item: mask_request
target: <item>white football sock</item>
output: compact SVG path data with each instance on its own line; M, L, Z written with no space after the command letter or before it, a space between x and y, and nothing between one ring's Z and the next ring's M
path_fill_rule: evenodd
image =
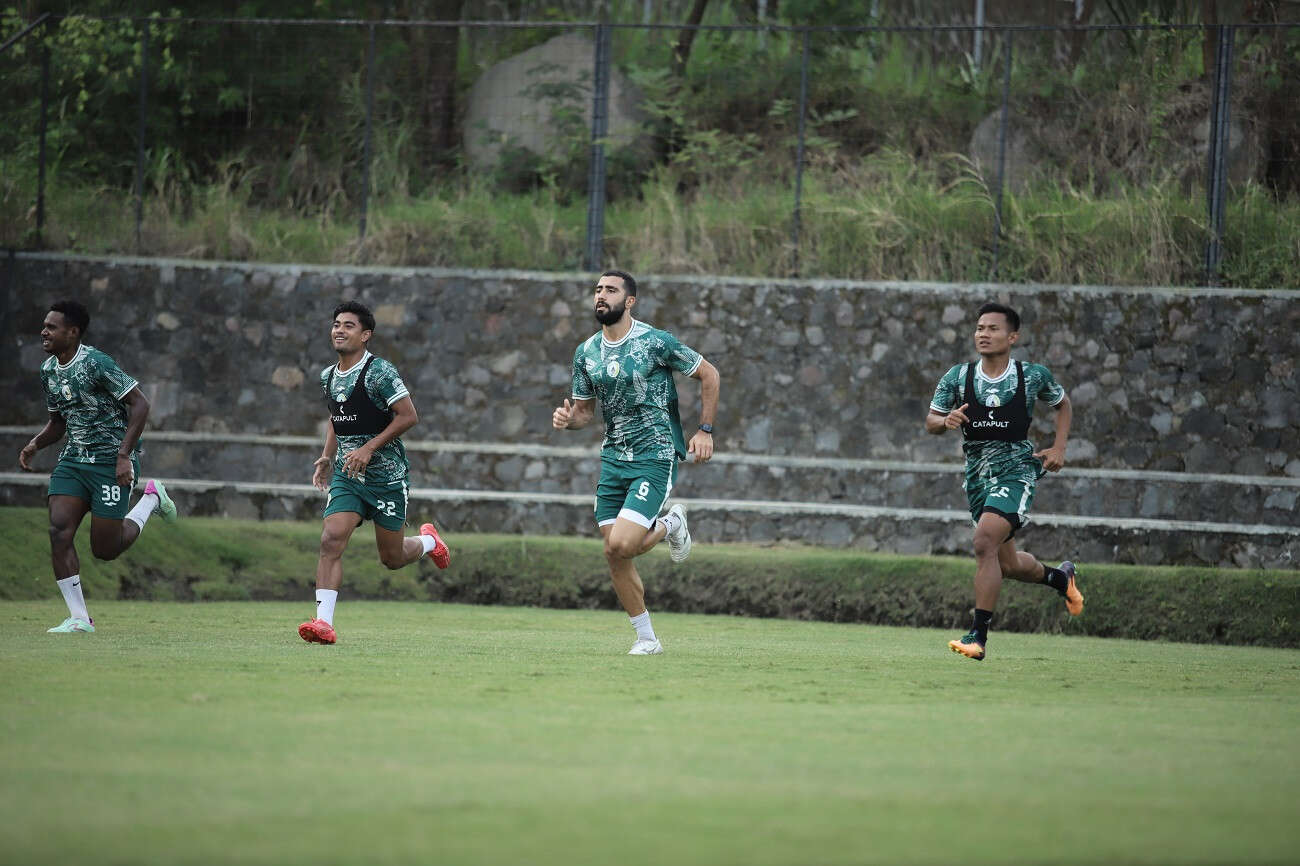
M84 598L79 575L74 575L69 577L56 581L61 591L68 608L70 616L89 622L90 618Z
M338 590L318 589L315 590L316 596L317 609L316 618L323 620L332 625L333 617L338 595Z
M671 534L680 528L680 517L676 514L670 512L658 518L664 525L668 534Z
M127 515L125 519L131 520L142 530L150 516L158 506L160 501L158 495L150 493L142 495L140 499Z
M436 547L436 541L433 536L421 535L420 536L416 536L423 546L423 554L426 555L432 552Z
M651 624L651 618L647 609L646 611L639 615L634 617L629 617L632 626L636 631L639 640L654 641L657 639Z

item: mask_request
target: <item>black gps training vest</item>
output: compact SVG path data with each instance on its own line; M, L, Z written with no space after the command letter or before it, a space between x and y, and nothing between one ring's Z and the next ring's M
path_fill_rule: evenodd
M974 380L977 361L970 364L966 374L962 402L968 405L965 413L969 420L962 427L964 439L972 441L1002 441L1013 442L1027 440L1030 423L1030 417L1027 407L1025 377L1022 363L1016 360L1017 384L1015 395L1009 404L997 407L985 407L976 398Z
M333 430L336 436L377 435L387 428L395 415L390 408L379 408L370 397L365 388L365 379L369 366L376 359L373 355L366 361L348 398L343 403L333 399L333 383L337 366L331 368L327 385L327 403L330 409Z

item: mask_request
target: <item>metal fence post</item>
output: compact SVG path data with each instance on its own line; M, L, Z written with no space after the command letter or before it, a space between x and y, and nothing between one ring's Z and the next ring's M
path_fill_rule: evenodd
M805 27L802 32L801 68L797 131L796 170L791 242L792 246L792 276L800 277L800 255L802 175L804 163L806 118L809 60L809 29Z
M593 270L602 267L603 251L603 230L606 190L606 165L604 145L608 124L609 54L610 29L604 21L596 25L592 107L592 125L588 185L589 196L587 214L585 264L588 269Z
M1012 63L1012 30L1004 30L1003 35L1005 40L1004 61L1004 77L999 127L997 184L993 241L993 257L991 277L996 277L1000 261L1000 241L1002 226L1003 195L1005 179L1006 145L1009 110L1009 97Z
M1219 30L1216 48L1216 60L1207 151L1207 205L1210 236L1207 242L1205 256L1206 285L1213 286L1219 285L1219 267L1221 262L1226 178L1225 161L1230 145L1230 100L1231 68L1235 28L1223 25Z
M149 56L149 24L146 18L141 40L141 67L140 78L135 189L135 245L137 253L141 251L142 243L143 197L144 172Z
M38 150L38 184L36 210L36 244L38 248L44 245L42 238L45 219L46 154L48 119L50 65L50 54L47 25L42 36L40 112Z
M372 153L372 126L374 87L375 23L370 23L368 27L368 39L366 59L366 85L364 137L362 167L362 183L360 209L359 240L364 241L367 229L368 202Z
M13 321L14 311L10 310L10 304L17 304L17 288L14 283L14 276L16 260L16 251L15 247L9 247L5 252L4 264L0 269L0 315L6 323Z

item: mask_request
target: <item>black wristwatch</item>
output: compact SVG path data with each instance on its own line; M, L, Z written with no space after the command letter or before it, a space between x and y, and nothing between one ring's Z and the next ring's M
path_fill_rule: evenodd
M713 424L699 424L699 430L708 433L712 435L714 431L713 430Z

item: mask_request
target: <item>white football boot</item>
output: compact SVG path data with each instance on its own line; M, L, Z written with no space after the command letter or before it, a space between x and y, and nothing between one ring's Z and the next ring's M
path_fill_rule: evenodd
M666 537L670 550L670 559L675 562L681 562L687 559L692 547L692 540L689 532L685 507L679 503L671 507L668 513L676 515L680 521L676 531L667 533Z
M663 653L663 647L658 639L650 641L648 640L638 639L629 651L628 655L650 655Z

